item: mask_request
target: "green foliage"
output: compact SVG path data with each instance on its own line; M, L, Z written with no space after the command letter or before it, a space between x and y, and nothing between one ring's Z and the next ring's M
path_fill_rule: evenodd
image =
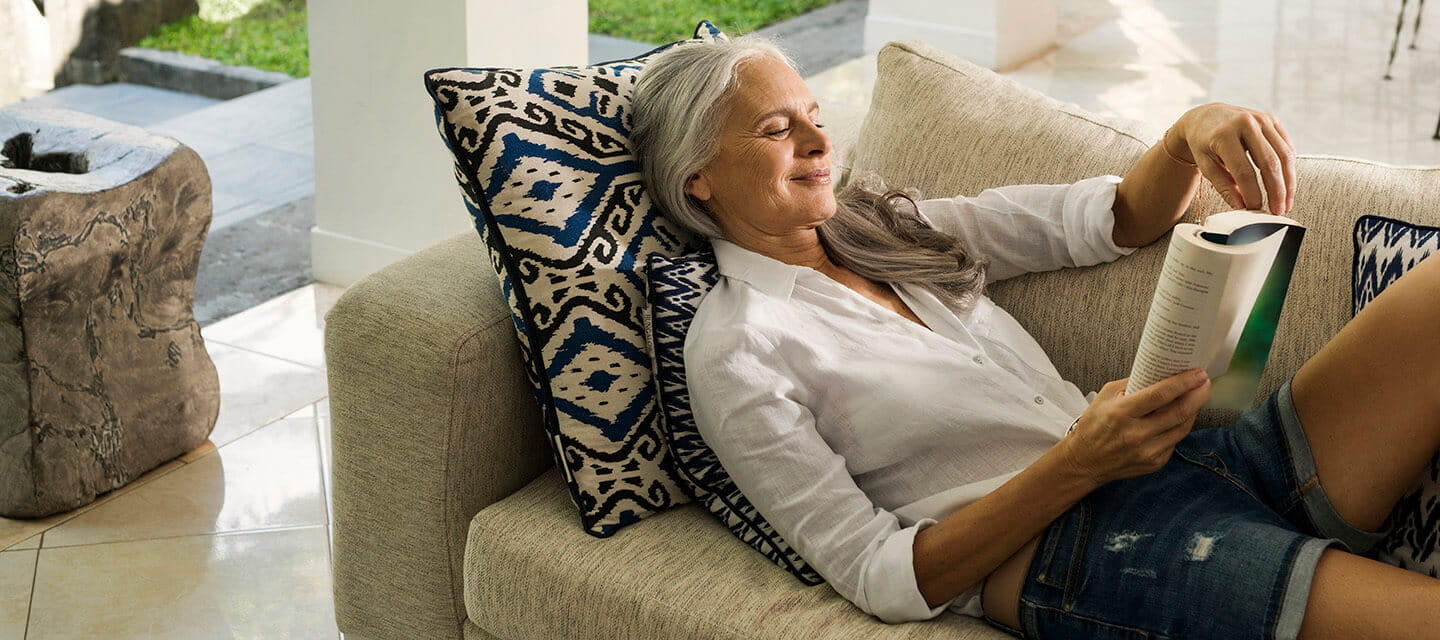
M304 0L263 0L239 18L225 22L210 22L196 15L162 26L140 42L138 46L207 57L231 65L246 65L270 71L278 71L296 77L309 76L307 14Z
M708 20L727 33L733 35L747 33L816 8L831 4L837 0L754 0L743 2L732 0L589 0L589 28L592 32L649 43L660 44L688 37L699 20Z

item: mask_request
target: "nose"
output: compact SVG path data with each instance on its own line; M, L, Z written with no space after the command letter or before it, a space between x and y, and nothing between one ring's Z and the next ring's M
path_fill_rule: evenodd
M803 136L797 151L805 156L823 157L831 152L831 140L824 130L809 122L805 122L801 127Z

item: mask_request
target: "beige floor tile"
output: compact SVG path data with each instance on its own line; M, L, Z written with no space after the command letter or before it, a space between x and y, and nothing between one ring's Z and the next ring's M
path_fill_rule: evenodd
M26 621L30 605L32 581L35 571L37 551L33 550L0 552L0 640L22 640L25 636Z
M30 638L144 638L148 639L237 638L338 638L334 620L326 533L323 527L214 536L200 536L41 550L36 574L35 597L30 617Z
M202 333L207 341L212 341L318 368L324 368L323 338L316 307L316 285L311 284L282 295L230 317L203 328Z
M40 547L40 541L43 534L35 535L19 543L4 550L7 551L13 551L31 549L36 549Z
M46 532L44 549L69 546L282 527L324 525L326 520L316 429L313 416L279 421L220 448L217 452L119 498L80 515Z
M315 312L319 325L323 330L325 316L348 287L320 282L316 282L314 285Z
M324 371L218 343L207 343L207 348L219 372L221 399L219 418L210 439L217 447L224 445L256 429L312 404L328 394Z
M161 477L184 466L183 462L177 459L168 462L142 475L126 485L101 496L91 503L73 510L38 519L20 519L0 518L0 548L5 548L33 538L39 534L120 497Z
M331 417L328 414L317 416L317 428L322 466L321 470L325 478L327 495L329 491L328 485L331 472L331 459L332 444Z

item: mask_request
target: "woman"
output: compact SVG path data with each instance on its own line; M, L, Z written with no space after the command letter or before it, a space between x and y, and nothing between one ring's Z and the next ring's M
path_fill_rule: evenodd
M1023 185L988 190L975 197L920 201L852 188L833 194L831 149L813 97L780 51L764 41L742 38L730 42L680 46L651 62L635 87L632 133L647 188L670 220L712 239L722 278L702 303L687 338L685 356L693 407L700 432L757 510L847 599L888 623L932 618L948 607L1024 637L1421 638L1440 629L1440 581L1364 558L1394 504L1440 446L1440 334L1433 319L1440 302L1440 262L1426 261L1385 291L1277 392L1229 429L1190 430L1210 387L1202 371L1187 371L1129 396L1118 380L1087 396L1060 377L1032 337L981 293L984 283L1023 273L1107 262L1160 238L1183 214L1202 174L1237 208L1260 207L1262 181L1273 213L1289 212L1295 193L1294 150L1282 125L1270 114L1218 103L1190 109L1124 177L1100 176L1068 185Z

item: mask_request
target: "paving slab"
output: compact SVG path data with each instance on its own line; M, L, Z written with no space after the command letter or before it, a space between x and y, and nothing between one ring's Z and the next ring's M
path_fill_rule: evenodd
M18 106L39 106L65 108L137 126L148 127L171 118L219 104L218 100L162 89L127 83L112 83L103 85L70 85L21 102Z
M264 301L313 282L310 258L310 230L314 223L314 198L310 197L217 227L213 225L202 254L196 284L195 316L200 325L204 326L257 305Z

